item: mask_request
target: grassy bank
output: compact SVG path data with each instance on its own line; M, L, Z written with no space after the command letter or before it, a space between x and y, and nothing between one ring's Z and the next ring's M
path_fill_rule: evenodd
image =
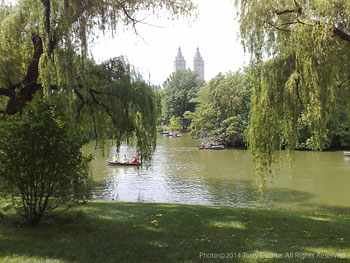
M0 221L0 262L85 262L231 262L350 262L350 215L343 213L321 214L306 212L273 211L254 209L244 209L161 204L89 202L84 206L54 217L35 228L23 227L14 215L8 215Z

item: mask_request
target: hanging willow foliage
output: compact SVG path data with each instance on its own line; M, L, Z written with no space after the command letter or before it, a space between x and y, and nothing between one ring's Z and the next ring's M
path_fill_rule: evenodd
M290 0L278 1L260 0L254 1L236 0L236 5L239 10L240 30L245 48L251 55L252 63L256 65L254 90L251 115L247 139L257 165L257 171L262 177L263 184L265 180L265 176L270 169L272 164L279 159L278 150L285 149L292 150L297 146L299 133L298 124L307 122L311 136L309 143L312 149L323 150L327 144L328 120L338 118L340 103L345 110L349 110L350 96L350 26L348 22L350 18L350 2L346 0Z
M13 6L7 6L4 1L0 1L0 113L4 117L22 111L27 102L32 100L34 94L40 93L43 97L65 96L67 104L67 109L77 116L77 123L81 124L103 144L106 138L114 138L118 145L123 141L129 141L136 137L137 149L142 159L149 160L155 144L155 123L156 111L154 94L150 88L123 58L113 59L101 65L96 65L89 56L89 41L94 38L94 32L100 30L115 33L118 27L127 27L136 31L136 24L142 22L137 19L138 12L155 13L159 11L172 18L177 18L181 16L190 16L195 7L190 0L128 0L124 1L110 0L20 0Z

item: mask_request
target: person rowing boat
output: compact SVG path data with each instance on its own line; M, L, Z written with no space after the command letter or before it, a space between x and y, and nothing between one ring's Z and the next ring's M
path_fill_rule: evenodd
M137 156L134 156L132 162L130 163L134 163L137 164L138 162L137 158L135 157Z

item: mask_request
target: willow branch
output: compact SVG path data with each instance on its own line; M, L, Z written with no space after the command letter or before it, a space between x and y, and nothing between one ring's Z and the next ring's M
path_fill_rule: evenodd
M114 124L118 124L117 123L111 112L111 109L106 105L97 100L97 99L94 94L94 93L97 94L101 93L95 90L91 89L90 88L89 92L92 99L94 103L101 107L105 109L105 110L108 115L112 120Z
M106 93L99 91L96 90L92 88L88 89L91 90L89 91L95 94L102 95L108 95Z
M98 91L92 88L90 88L90 92L91 92L98 95L104 95L113 97L120 100L121 102L122 100L121 98L120 95L114 94L116 93L102 91Z
M272 22L267 22L269 25L276 29L280 31L288 32L292 32L291 31L290 29L285 29L279 27L287 24L294 24L294 22L283 24L279 26L277 26L271 23Z
M300 20L298 16L297 21L299 24L311 26L311 27L314 26L314 25L306 23Z
M41 2L44 6L45 12L44 11L45 15L45 29L48 36L50 36L50 21L51 11L50 0L41 0Z
M110 92L105 92L97 91L93 89L91 89L91 93L92 92L98 95L105 95L114 97L120 99L120 96L114 93Z
M107 114L110 114L110 108L104 104L97 100L94 94L94 90L93 92L92 89L90 89L89 92L92 99L95 104L100 106L104 108L106 110Z
M77 116L77 120L80 116L80 113L82 109L85 104L85 102L84 98L80 92L78 91L76 87L73 88L75 93L80 100L81 102L80 107L79 105L77 112L78 110Z
M41 0L41 1L44 6L45 12L44 11L45 17L45 29L48 39L48 43L49 45L48 50L50 56L53 53L57 43L57 37L56 37L58 29L58 25L55 30L52 31L51 28L51 4L50 0Z
M296 9L288 9L280 11L276 10L275 12L277 15L281 15L289 13L296 13L300 15L302 14L302 9L300 5L298 4L296 0L294 0L294 3L296 7Z
M122 9L127 18L132 22L133 27L136 34L138 35L138 33L136 29L136 25L139 21L132 17L130 15L123 4L120 5L120 6Z
M276 10L275 12L277 15L281 15L289 13L299 13L298 10L299 9L289 9L281 11Z
M77 111L77 119L81 118L80 117L80 113L82 109L85 104L85 102L82 102L78 108Z
M294 2L297 8L297 12L300 16L302 13L302 9L300 5L298 4L296 0L294 0Z
M299 22L288 22L278 25L278 27L291 25L296 24Z
M339 88L343 85L348 81L350 80L350 76L348 77L339 84L338 87Z
M346 33L342 30L338 28L334 28L333 32L335 36L336 36L343 40L350 42L350 35Z

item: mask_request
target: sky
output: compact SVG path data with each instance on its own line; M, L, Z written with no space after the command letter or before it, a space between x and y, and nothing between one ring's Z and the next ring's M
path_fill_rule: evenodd
M199 14L196 20L185 18L180 18L180 20L168 20L165 16L158 18L154 15L150 15L143 21L148 24L136 24L137 36L132 28L118 30L113 39L110 34L100 35L98 40L92 45L92 53L97 63L101 62L110 58L122 55L127 57L129 62L143 75L144 79L155 85L162 85L173 71L173 62L177 53L178 47L181 47L182 53L186 61L186 67L193 69L193 58L198 47L204 61L205 73L205 80L208 81L219 73L225 73L229 71L235 71L241 68L248 59L244 53L238 35L238 23L235 21L236 11L232 0L193 0L194 3L198 5Z
M121 55L126 56L128 60L143 76L146 81L156 85L162 85L173 71L173 62L177 53L178 47L181 47L182 53L186 61L186 67L193 70L193 59L197 46L204 61L204 76L206 81L208 81L219 73L225 73L238 70L243 67L248 60L248 56L244 54L238 34L238 24L235 19L237 11L236 11L232 0L192 0L198 7L198 16L196 20L189 18L181 18L178 20L169 20L161 13L156 15L142 14L139 18L145 19L145 24L140 23L136 25L137 35L133 29L122 26L113 37L108 32L104 34L100 33L99 38L90 45L93 56L98 63ZM16 2L16 0L6 0L9 2Z

